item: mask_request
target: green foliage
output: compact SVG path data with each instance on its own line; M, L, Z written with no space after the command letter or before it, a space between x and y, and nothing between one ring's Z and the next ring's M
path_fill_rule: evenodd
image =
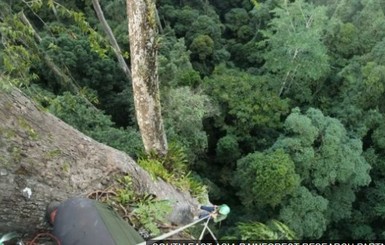
M372 139L375 146L380 149L382 150L385 149L385 124L380 124L378 128L375 129L372 135Z
M249 16L246 9L242 8L234 8L227 12L225 16L226 24L226 28L227 28L233 32L239 32L240 29L244 26L248 24L250 20L249 21Z
M302 0L298 0L293 2L285 1L277 8L273 9L273 13L276 17L271 20L268 29L261 31L265 38L260 44L265 47L263 55L265 60L264 69L278 77L277 91L281 95L285 92L289 92L290 96L301 102L307 102L312 100L312 87L317 86L316 82L325 76L329 70L329 60L326 47L322 42L323 34L324 36L327 21L326 14L326 8L322 6L315 6Z
M303 115L299 114L300 113L299 108L294 108L296 109L293 109L291 114L286 118L285 123L285 129L289 132L291 132L295 134L301 134L301 140L304 145L308 145L313 143L319 133L318 128L312 125L312 123L311 119Z
M163 156L159 156L156 152L151 152L148 154L142 157L141 159L145 161L148 160L151 162L157 162L162 166L171 174L177 178L182 176L186 174L187 168L187 160L186 155L183 148L178 145L178 144L172 142L169 144L169 148L167 154Z
M253 4L256 9L257 7L257 10L260 6L257 0L250 0Z
M206 201L207 191L206 187L200 179L195 175L188 171L187 164L187 159L183 149L176 144L170 143L168 151L165 156L161 157L154 153L150 153L149 155L143 156L138 160L138 164L146 170L154 178L152 179L160 178L167 182L184 191L188 191L195 197L200 201Z
M384 239L385 235L381 228L385 225L385 213L382 207L384 187L385 111L385 35L384 0L266 0L262 1L246 0L158 0L157 5L161 27L156 41L159 45L159 71L164 117L169 140L179 146L170 146L171 153L163 160L153 156L142 158L155 177L164 179L204 201L207 188L201 182L207 183L212 201L227 200L241 204L235 193L241 193L254 209L248 209L240 204L239 212L231 223L242 221L243 236L253 238L253 233L268 234L264 237L276 237L276 232L254 220L281 219L299 234L299 238L372 239ZM135 156L143 151L139 133L129 126L135 125L131 86L118 66L111 48L97 31L102 29L90 1L46 1L0 1L0 57L0 88L8 90L15 86L20 87L43 106L91 137ZM121 47L129 65L128 55L127 20L124 0L101 2L104 13ZM290 163L291 176L300 176L301 187L293 192L285 189L284 177L279 179L282 162ZM129 205L148 198L134 194L129 187L116 191L118 202ZM247 177L248 187L242 185L240 176L236 187L229 183L238 172ZM20 148L13 146L8 149L14 161L20 161ZM38 135L20 120L29 137L33 140ZM201 177L189 172L189 166L207 176ZM22 18L21 12L26 15L34 30ZM237 161L248 167L235 169ZM291 107L300 105L285 119ZM231 227L237 231L233 238L240 238L239 229ZM271 188L277 188L278 195L273 195ZM155 25L155 16L151 14L151 22ZM15 132L6 132L8 138ZM267 170L258 173L255 169Z
M385 17L384 10L381 5L383 4L381 0L360 0L363 7L361 11L356 14L353 19L353 22L358 29L359 27L359 33L358 37L360 45L360 49L357 51L364 53L369 52L376 43L382 40L385 34Z
M117 198L116 196L118 203L119 203L123 205L128 205L126 204L132 203L137 200L137 195L133 190L133 185L132 178L129 176L123 176L122 178L117 180L122 186L122 187L117 189Z
M139 203L137 208L134 209L133 214L137 216L143 226L149 231L152 236L155 236L160 234L160 230L157 226L158 223L165 223L166 221L166 215L168 215L172 210L170 203L167 201L151 201L153 202L143 203Z
M221 46L220 42L221 40L221 36L222 32L221 25L219 19L219 15L218 17L214 11L211 16L207 15L201 15L199 16L190 23L189 22L189 27L187 32L186 35L186 39L188 44L192 44L196 38L200 36L204 39L207 39L208 36L211 40L210 43L212 42L213 46L217 48L218 50Z
M234 131L235 136L242 136L249 135L251 130L257 127L269 127L274 128L280 126L280 116L284 115L288 109L288 101L280 99L277 94L271 91L267 77L253 76L247 73L232 69L227 69L223 66L219 66L211 77L205 80L207 92L221 107L221 118L217 118L217 122L224 130Z
M133 191L133 184L131 176L124 176L116 180L121 185L116 191L117 195L115 199L119 204L125 207L133 207L131 214L130 212L131 217L133 215L144 228L149 231L151 235L155 236L159 234L160 232L158 225L166 222L166 216L172 211L172 207L170 202L165 200L159 201L160 200L155 200L153 195L145 195L139 194Z
M67 123L75 127L80 131L101 142L126 152L132 156L138 155L143 149L142 143L139 133L133 129L119 129L114 127L114 125L109 116L107 116L100 111L86 103L84 99L74 96L67 92L65 92L62 96L58 96L54 99L50 101L49 111Z
M106 54L109 48L109 46L104 38L91 27L88 22L83 12L78 12L68 8L54 1L50 1L53 3L49 7L53 9L55 8L63 17L71 18L79 28L87 37L89 42L90 48L101 57L106 57Z
M310 184L322 192L326 190L328 186L331 186L337 183L348 183L354 188L367 185L370 181L369 173L370 167L362 156L362 142L358 139L349 137L343 125L336 119L324 116L320 110L310 108L305 115L301 115L299 109L294 109L285 122L285 127L288 136L280 138L273 147L274 149L281 148L285 149L292 157L296 165L296 170L306 184Z
M159 11L161 15L162 15L172 23L173 23L173 30L175 30L175 34L179 37L183 37L189 29L191 27L191 23L192 23L197 19L199 15L199 11L188 6L184 6L183 8L179 9L178 9L173 6L169 5L165 4L167 5L161 6Z
M288 204L283 207L280 212L279 218L292 229L299 238L309 238L316 239L321 237L326 229L328 222L325 216L326 212L328 208L328 201L324 198L318 195L311 193L308 189L304 187L299 187L295 192L290 200Z
M0 90L6 91L10 91L14 86L22 85L21 84L19 79L13 79L7 75L1 74L0 72Z
M344 58L348 58L353 56L359 47L360 45L358 37L359 35L359 30L355 25L350 22L344 23L339 20L334 20L331 25L333 26L328 31L326 42L332 52L332 55L340 55Z
M154 180L159 177L167 182L171 182L174 178L172 174L164 167L160 161L153 159L139 159L138 162L139 165L143 168L152 176Z
M22 21L21 16L22 13L14 14L8 5L4 4L0 6L6 15L1 18L0 25L0 32L2 40L0 53L2 57L0 64L1 64L0 73L11 76L13 78L9 81L13 85L20 86L29 84L32 80L36 80L38 77L31 69L32 65L40 61L40 56L37 48L37 44L34 38L34 32L31 27L27 25ZM0 86L6 86L5 84Z
M224 19L224 23L226 28L224 34L228 40L227 41L226 48L231 54L231 62L244 69L249 69L247 68L253 67L261 60L260 55L260 51L257 47L255 39L256 33L255 29L255 25L258 25L254 19L251 13L246 10L248 9L236 7L231 9L225 14Z
M44 37L40 46L52 59L57 65L70 73L78 86L83 87L87 87L89 91L92 91L99 100L98 107L106 111L111 115L114 122L121 126L128 126L133 120L133 108L132 89L125 76L119 67L117 62L111 53L106 53L105 57L101 58L90 48L88 40L82 34L78 28L67 29L59 33L54 37ZM55 77L44 65L41 68L42 77L47 80L54 81ZM52 28L61 28L65 26L55 23L47 27ZM57 90L57 86L53 86L51 81L50 86ZM54 44L56 48L49 48ZM64 86L60 89L66 89Z
M172 87L173 88L180 86L185 86L198 87L201 83L201 79L198 72L194 70L190 61L190 56L191 52L186 50L185 42L183 38L176 40L171 31L167 29L168 34L165 34L165 38L161 38L161 44L159 60L159 78L162 88L166 87L168 88Z
M207 203L208 193L208 189L205 184L203 180L196 174L191 174L189 173L185 178L187 179L190 193L193 197L197 198L198 202L201 203Z
M372 228L368 225L362 225L358 226L354 226L351 231L351 235L352 239L356 239L356 240L360 239L364 239L371 240L375 239L375 235Z
M197 55L199 59L203 61L213 54L213 49L214 43L212 39L207 35L198 35L198 36L194 38L189 48L192 52L193 55Z
M357 109L375 109L383 98L384 90L384 78L385 74L383 70L384 66L370 61L366 63L363 59L353 61L342 69L339 75L343 80L343 86L341 86L341 97L342 103L357 107ZM346 110L342 110L338 113L340 117L345 117ZM353 99L347 95L353 93L356 95ZM338 105L332 110L337 111ZM357 118L351 118L352 123Z
M207 148L207 136L205 130L204 132L202 122L204 118L214 115L216 109L212 104L210 98L202 92L198 90L194 91L188 87L180 87L176 88L170 88L165 95L163 102L163 112L164 122L166 129L167 136L170 141L175 141L185 148L188 155L189 162L193 163L198 157L204 153Z
M262 207L266 205L277 206L285 196L290 195L299 185L299 176L295 173L294 164L289 155L280 150L264 153L256 152L248 155L240 159L237 163L237 170L234 176L234 184L241 189L238 194L246 207Z
M370 166L363 156L361 140L350 137L341 123L336 119L325 116L317 109L309 108L305 114L301 114L298 107L292 111L285 122L285 135L281 136L271 149L284 149L291 157L295 164L296 171L300 176L303 187L296 197L290 198L288 205L283 206L280 217L301 237L318 238L322 236L328 224L351 217L353 203L356 199L356 192L360 187L368 185L371 180L369 174ZM320 202L319 212L314 212L313 218L304 215L313 203L312 199L318 199L313 202ZM305 199L309 199L308 203L302 203ZM299 221L306 218L306 222Z
M163 15L167 23L171 23L171 26L175 32L177 38L185 37L186 44L192 52L191 59L192 66L202 75L207 75L211 73L215 65L216 64L229 58L229 53L224 49L221 36L223 31L219 16L217 14L210 5L205 4L203 8L195 9L187 4L180 8L175 3L173 6L166 4L160 8L161 19Z
M241 154L240 149L237 138L235 136L231 135L226 135L218 140L216 147L216 157L217 161L218 161L225 164L233 164L240 158Z
M294 232L288 227L284 224L276 220L272 220L267 223L267 225L259 222L245 223L237 223L237 229L241 240L256 240L254 239L261 240L294 240L295 236Z
M89 136L100 142L108 145L112 147L125 152L132 157L136 157L141 154L144 149L140 133L136 129L127 127L126 129L120 128L116 128L113 126L109 127L103 128L96 128L96 130L86 132Z

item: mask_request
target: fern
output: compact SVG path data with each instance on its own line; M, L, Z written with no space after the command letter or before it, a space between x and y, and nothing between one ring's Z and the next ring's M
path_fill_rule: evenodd
M188 165L187 157L185 153L184 149L175 143L170 143L168 152L165 156L161 157L154 152L151 152L147 155L142 155L138 161L139 165L149 172L153 179L160 178L169 183L173 185L183 191L188 191L201 202L205 202L207 197L207 189L205 185L195 177L192 176L187 167Z
M166 181L167 182L172 182L173 175L162 165L162 163L157 160L153 159L139 159L138 164L146 170L152 177L154 179L158 178L158 177Z
M295 233L286 225L279 221L275 220L271 220L270 223L273 229L277 232L278 236L278 239L285 239L292 240L296 239Z
M200 203L205 203L207 202L208 192L207 187L202 183L201 179L191 174L191 172L190 172L183 178L187 180L188 189L192 196L196 198L197 198Z
M245 223L238 223L237 226L238 232L242 240L258 239L265 240L274 240L281 239L294 240L295 236L294 232L288 227L284 224L276 220L271 220L267 225L259 222Z
M163 164L168 171L172 171L179 177L184 175L187 171L187 163L188 165L187 157L183 148L175 143L170 143L169 146L168 152L164 158L163 160Z
M146 229L154 236L155 236L161 233L157 225L159 223L165 223L166 221L166 215L170 213L172 209L171 208L170 202L166 201L152 201L148 202L140 202L137 208L133 210L133 214L136 215L140 222L144 227Z

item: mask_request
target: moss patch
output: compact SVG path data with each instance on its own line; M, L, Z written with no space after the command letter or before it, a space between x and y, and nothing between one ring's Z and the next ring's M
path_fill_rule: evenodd
M25 130L25 132L30 140L37 140L38 138L38 134L36 132L28 123L24 118L19 117L18 119L18 123L21 129Z
M61 155L61 153L62 153L60 149L54 149L49 151L45 154L45 158L49 160L53 159Z

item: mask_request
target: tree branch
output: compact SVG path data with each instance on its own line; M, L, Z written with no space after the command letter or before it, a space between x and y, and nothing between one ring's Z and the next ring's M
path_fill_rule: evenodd
M43 53L42 55L45 63L50 69L58 79L60 82L61 80L63 85L69 85L70 87L70 91L77 95L80 94L79 88L78 86L73 79L64 72L61 69L61 68L56 65L53 61L47 54ZM33 30L33 34L38 43L41 43L42 39L36 31L28 19L26 15L23 12L20 14L20 18L23 23L28 26ZM82 97L88 105L92 107L93 109L98 110L88 99L83 96Z
M102 25L104 31L107 36L110 43L118 60L119 65L124 72L128 80L131 81L131 72L126 63L123 56L120 48L112 31L105 18L102 10L98 0L92 0L92 3L97 16L99 20Z
M71 78L61 71L61 70L52 60L48 55L44 54L43 53L43 58L46 64L52 71L56 76L66 84L70 84L71 90L77 94L79 93L79 89L78 88L74 83ZM33 30L33 34L38 43L41 43L42 39L36 31L28 19L23 12L22 12L20 16L22 22Z

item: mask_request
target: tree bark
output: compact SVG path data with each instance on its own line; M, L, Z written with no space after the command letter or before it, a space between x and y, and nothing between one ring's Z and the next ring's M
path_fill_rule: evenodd
M92 191L104 189L112 183L117 175L127 173L132 177L136 192L155 194L159 199L174 200L174 209L168 220L174 223L183 224L191 221L192 215L196 210L198 203L187 193L180 192L168 184L159 180L155 181L126 154L91 139L35 105L17 89L7 93L0 90L0 234L12 231L17 231L23 233L31 233L47 227L44 219L45 209L48 203L52 201L62 201L70 197L79 196L85 196Z
M124 72L129 82L130 80L131 82L131 72L126 63L124 59L120 48L113 33L104 16L103 12L99 3L99 0L92 0L93 6L99 20L102 25L103 29L107 36L116 56L118 60L119 65Z
M167 143L161 113L158 76L157 69L157 37L156 8L154 0L127 0L127 10L131 60L132 80L134 95L134 99L137 119L146 152L154 151L160 155L165 155L167 152Z

